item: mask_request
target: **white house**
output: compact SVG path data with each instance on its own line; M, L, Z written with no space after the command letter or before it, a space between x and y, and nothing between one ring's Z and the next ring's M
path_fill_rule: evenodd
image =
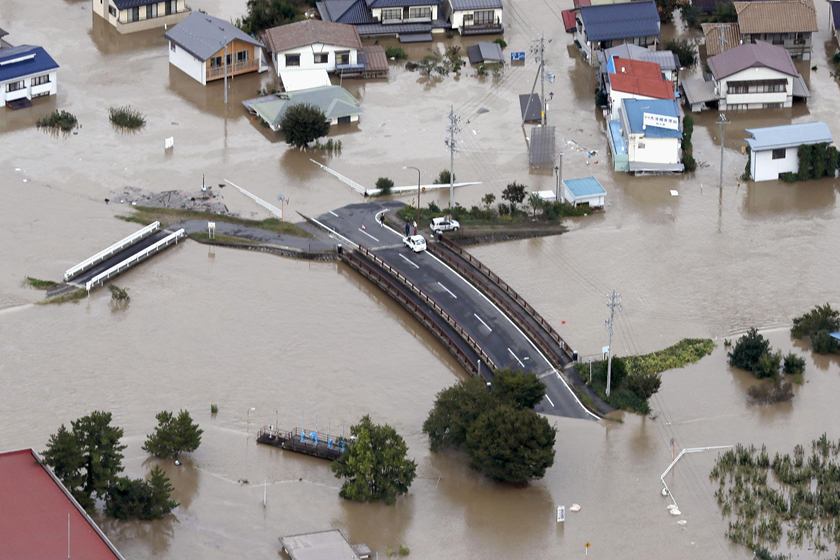
M583 205L589 206L593 208L603 208L605 203L606 191L594 177L588 177L577 179L566 180L562 181L564 193L563 194L566 201L576 207Z
M92 9L93 13L104 19L110 24L115 27L118 32L123 34L176 25L186 18L192 12L184 0L91 0Z
M576 17L576 27L574 33L574 41L586 61L593 66L599 66L598 51L607 49L627 43L642 47L655 49L659 41L660 31L660 19L656 3L652 0L644 0L633 2L581 6Z
M192 13L189 17L165 33L164 37L169 40L169 62L205 86L210 81L246 73L267 70L263 52L263 45L228 22L202 13Z
M503 9L502 0L445 0L445 7L451 28L458 30L461 35L470 35L488 33L502 33L504 29L503 24Z
M607 89L611 113L610 120L618 120L618 110L621 106L621 101L625 99L662 99L671 100L675 99L673 83L664 79L659 64L652 62L625 59L614 56L608 60L606 65L607 75Z
M675 100L649 100L623 99L620 113L620 127L629 165L627 171L634 173L671 173L683 171L684 167L681 161L681 149L682 135L678 107Z
M750 148L750 176L755 181L777 180L782 173L797 173L799 168L798 147L804 145L826 143L830 144L833 140L828 124L817 122L801 123L781 126L751 129L744 130L752 137L745 139Z
M352 25L314 20L307 20L272 28L265 32L266 45L272 57L278 76L285 71L323 70L327 72L335 72L339 70L356 70L364 67L363 57L358 56L363 47L356 27Z
M19 101L45 96L55 95L57 91L57 71L59 66L42 47L26 45L15 47L0 49L0 98L4 105L18 101L18 105L28 105L31 103Z

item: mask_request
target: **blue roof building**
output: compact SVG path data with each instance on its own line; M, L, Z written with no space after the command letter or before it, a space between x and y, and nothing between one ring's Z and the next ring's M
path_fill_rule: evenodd
M586 205L595 208L603 207L605 202L606 191L594 177L586 177L577 179L563 180L564 192L564 196L567 202L575 206Z
M683 172L684 166L681 162L681 151L682 135L679 109L675 100L647 100L623 99L622 104L617 116L621 125L621 136L627 151L627 166L624 170L638 174L665 173Z
M580 7L575 34L575 41L587 61L593 66L599 66L598 52L627 43L632 43L641 47L657 46L660 33L660 20L657 6L654 0L645 0L632 2L593 5Z
M56 94L56 77L59 66L49 54L40 46L23 45L16 47L0 49L0 100L14 108L31 105L30 100L37 97L52 95Z

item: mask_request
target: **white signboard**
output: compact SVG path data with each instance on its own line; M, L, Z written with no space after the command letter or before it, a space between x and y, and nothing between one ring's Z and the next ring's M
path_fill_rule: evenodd
M165 139L165 149L170 149L174 147L174 137L169 137Z
M606 354L609 352L610 348L609 346L603 346L602 349L602 354Z
M652 126L674 130L679 130L679 118L649 113L645 112L643 115L643 129L647 129L647 126Z
M557 523L561 523L565 521L565 506L557 506Z
M208 229L215 229L216 227L216 226L215 222L209 222L208 220Z

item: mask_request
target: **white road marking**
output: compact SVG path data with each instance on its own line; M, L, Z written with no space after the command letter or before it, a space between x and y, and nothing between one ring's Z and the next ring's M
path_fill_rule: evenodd
M441 288L442 288L450 294L453 298L457 299L457 296L442 284L443 283L437 282Z
M554 404L548 396L549 395L545 395L545 397L551 405L554 409L555 407L555 405Z
M333 211L329 211L329 213L336 217L339 217L338 214L334 213Z
M482 324L486 328L492 333L492 328L489 327L478 315L474 313L474 315Z
M419 269L419 266L412 261L401 254L398 255L414 267Z
M379 239L366 232L366 231L360 228L356 228L359 229L357 230L364 234L373 239L374 241L379 242Z
M524 368L525 367L524 363L520 360L510 348L508 348L509 353L515 358L520 365L520 366Z

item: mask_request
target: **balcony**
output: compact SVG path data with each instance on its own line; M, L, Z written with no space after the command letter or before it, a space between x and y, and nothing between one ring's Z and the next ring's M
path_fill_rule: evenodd
M167 15L160 15L156 17L145 19L140 19L133 21L122 21L119 17L116 22L116 28L119 33L124 34L148 30L166 26L170 27L178 24L191 13L191 9L188 5L185 10ZM143 17L145 13L141 11Z
M491 34L496 33L502 33L504 29L499 16L494 19L489 21L474 22L465 20L459 30L461 35Z
M227 65L227 76L229 77L234 75L256 70L259 68L259 60L250 60L248 61L234 63ZM225 77L225 67L223 66L208 68L206 78L208 81Z

